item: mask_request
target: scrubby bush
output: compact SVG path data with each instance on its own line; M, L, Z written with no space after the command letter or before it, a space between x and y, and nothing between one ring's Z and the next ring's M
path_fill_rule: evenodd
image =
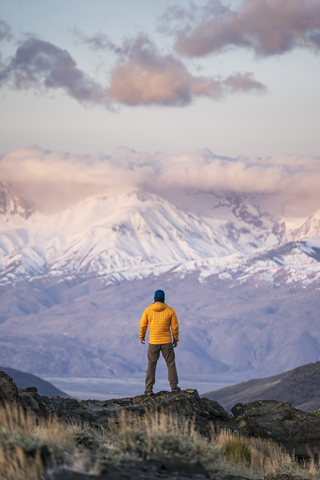
M106 435L106 443L109 447L106 458L115 461L120 461L125 458L138 459L147 458L154 454L162 454L168 456L179 456L193 461L198 460L214 462L216 458L220 453L221 448L213 444L199 435L194 428L193 422L179 422L175 419L166 415L150 414L143 418L137 417L127 417L123 414L117 425L114 425Z

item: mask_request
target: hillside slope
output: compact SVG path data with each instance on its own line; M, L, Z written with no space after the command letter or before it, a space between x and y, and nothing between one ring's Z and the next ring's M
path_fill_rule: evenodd
M0 369L11 377L19 389L20 388L25 389L29 387L37 387L39 395L51 397L57 396L68 399L69 395L57 388L49 382L44 380L39 377L35 375L17 370L12 368L6 367L1 366Z
M61 278L58 284L54 278L37 279L12 286L2 287L0 294L2 321L0 325L0 363L7 363L9 357L12 367L38 374L68 374L76 376L124 376L145 371L146 348L140 344L138 337L139 323L143 311L153 300L153 292L159 288L165 289L167 303L175 308L180 322L180 341L176 352L179 375L187 377L201 374L212 377L212 382L217 374L226 378L229 374L241 380L273 375L309 363L318 361L320 352L319 311L319 292L315 283L304 289L284 284L277 287L253 277L245 282L222 280L215 276L208 277L205 283L199 283L197 274L181 277L173 272L161 276L109 285L102 279L87 276L72 278L68 276Z
M308 364L274 376L260 379L254 379L221 389L203 394L202 396L219 402L228 412L237 403L246 403L258 400L273 400L282 401L290 403L296 408L312 413L320 408L320 361L314 363Z

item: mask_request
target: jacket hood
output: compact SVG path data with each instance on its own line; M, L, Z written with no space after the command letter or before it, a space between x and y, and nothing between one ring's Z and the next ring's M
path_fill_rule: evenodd
M159 312L165 310L167 308L167 304L165 303L160 302L156 302L150 305L150 306L153 311Z

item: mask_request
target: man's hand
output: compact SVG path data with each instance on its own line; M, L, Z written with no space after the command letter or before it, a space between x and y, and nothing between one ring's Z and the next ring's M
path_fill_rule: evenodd
M140 339L140 342L143 344L145 344L145 340L144 339Z
M173 341L173 348L176 348L178 344L178 341Z

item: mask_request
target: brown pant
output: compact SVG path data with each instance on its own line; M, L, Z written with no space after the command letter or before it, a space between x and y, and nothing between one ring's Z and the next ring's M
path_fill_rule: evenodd
M166 362L168 369L168 379L170 384L171 390L177 387L178 383L178 378L176 366L175 361L175 354L173 346L171 342L167 344L161 344L157 345L153 344L149 344L148 349L148 365L146 373L145 388L145 392L152 392L153 386L155 383L155 375L157 362L159 358L161 351L164 358Z

